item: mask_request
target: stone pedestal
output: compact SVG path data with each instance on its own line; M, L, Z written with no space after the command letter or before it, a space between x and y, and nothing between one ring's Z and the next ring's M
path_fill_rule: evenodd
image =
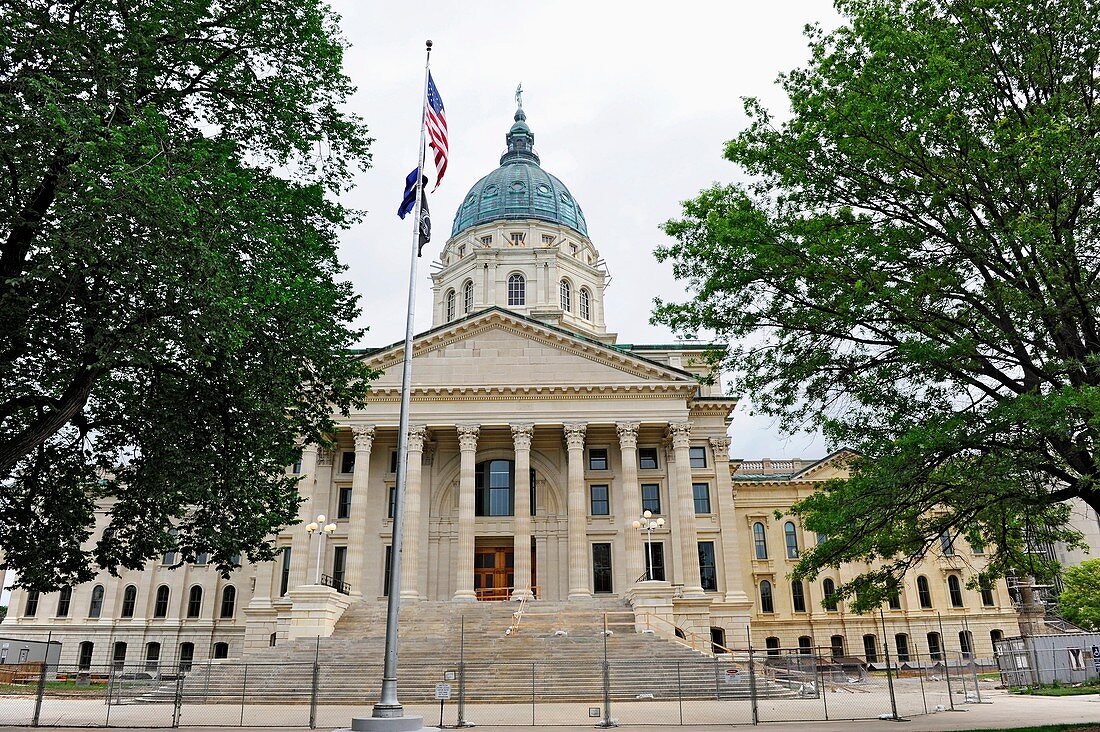
M709 643L711 622L710 621L712 598L708 597L700 598L674 598L673 603L673 615L677 626L683 629L689 636L693 634Z
M350 598L327 586L319 585L304 585L291 590L288 595L292 603L286 628L286 640L291 641L299 638L330 637L336 624L350 603Z
M649 630L666 638L674 635L673 597L674 591L669 581L648 580L637 583L627 591L626 597L635 613L635 630L640 633ZM651 620L646 618L647 614L654 616Z
M245 638L245 652L250 653L269 647L271 634L277 632L278 610L268 602L266 603L246 606L243 611L246 617Z

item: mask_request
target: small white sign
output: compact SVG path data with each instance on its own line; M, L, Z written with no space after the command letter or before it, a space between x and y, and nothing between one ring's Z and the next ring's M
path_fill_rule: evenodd
M738 668L729 668L725 670L725 678L727 683L737 683L740 679L741 670Z
M601 715L601 711L600 707L588 707L588 716L591 718L599 718Z
M435 700L449 700L451 696L451 685L447 683L437 683L435 687Z
M452 681L456 680L457 676L456 671L452 670L445 670L443 675L444 681Z

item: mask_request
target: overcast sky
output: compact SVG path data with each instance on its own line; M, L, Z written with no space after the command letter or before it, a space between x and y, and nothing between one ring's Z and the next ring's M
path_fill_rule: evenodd
M496 167L513 114L515 85L524 84L524 106L542 165L568 185L586 215L590 237L607 262L613 280L606 292L606 325L625 343L670 342L672 334L648 323L654 297L682 298L683 288L672 278L670 265L657 263L652 253L666 238L658 225L679 213L679 204L712 182L736 180L740 171L722 158L722 145L746 125L741 98L755 95L777 114L786 114L786 98L775 82L779 73L804 64L808 57L803 25L816 22L829 29L841 22L829 1L640 3L636 2L464 2L370 3L340 0L333 3L351 45L345 67L359 89L352 105L368 121L374 141L372 168L362 175L346 203L367 211L364 222L344 235L341 255L363 304L362 324L371 328L362 345L382 345L403 339L411 226L395 217L406 174L416 165L425 39L433 39L432 73L445 104L450 134L450 165L441 187L430 200L435 236L420 263L417 286L417 331L431 326L429 266L449 234L454 212L473 183ZM736 457L820 457L827 451L821 437L783 437L769 420L753 417L744 402L734 414L732 454Z

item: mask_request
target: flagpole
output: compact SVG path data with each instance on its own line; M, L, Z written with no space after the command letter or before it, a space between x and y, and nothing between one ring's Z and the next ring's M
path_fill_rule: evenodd
M404 504L407 474L407 446L408 440L414 323L415 290L421 221L426 139L426 106L429 69L432 41L427 39L423 91L421 98L421 118L419 152L414 210L406 327L404 347L399 427L398 470L396 486L387 610L383 679L379 701L373 706L372 719L403 718L403 708L398 699L397 688L398 625L400 598ZM356 722L366 720L353 720L352 729L378 728L368 723L356 727Z

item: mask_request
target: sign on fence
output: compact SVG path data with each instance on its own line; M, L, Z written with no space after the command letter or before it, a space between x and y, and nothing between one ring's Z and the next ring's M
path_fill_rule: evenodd
M1094 668L1099 675L1100 673L1100 646L1094 645L1092 648L1092 653Z
M447 683L437 683L435 686L435 699L440 701L445 700L449 700L451 697L451 684Z

